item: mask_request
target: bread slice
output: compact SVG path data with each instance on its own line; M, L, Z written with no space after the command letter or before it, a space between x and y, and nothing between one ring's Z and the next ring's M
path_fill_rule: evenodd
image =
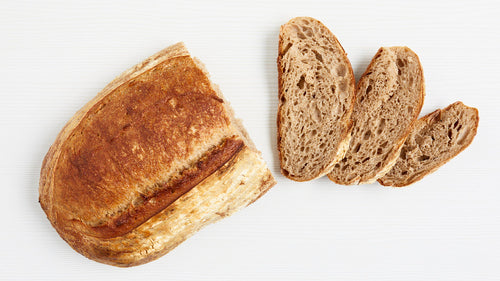
M193 60L182 43L178 43L156 54L119 76L73 116L60 133L44 159L40 179L40 203L48 218L62 238L77 251L91 259L116 266L131 266L148 262L166 253L207 224L229 215L259 198L276 182L242 127L234 118L228 104L210 81L205 70L199 61Z
M381 47L374 57L357 85L356 100L352 118L354 123L350 146L344 158L337 164L328 176L333 182L346 185L371 183L386 173L396 161L402 146L420 112L424 99L424 84L423 71L417 55L407 47Z
M354 92L355 82L351 65L344 50L332 32L319 21L308 17L298 17L281 26L279 38L278 72L279 84L279 101L277 122L278 132L278 148L282 175L296 181L308 181L322 176L330 171L335 163L342 159L348 146L352 124L350 117L354 103Z
M416 123L414 128L408 137L403 147L396 163L386 175L378 180L382 185L399 187L409 185L421 179L425 176L435 171L470 145L476 134L479 120L478 109L466 106L461 102L456 102L443 109L439 109L419 119Z

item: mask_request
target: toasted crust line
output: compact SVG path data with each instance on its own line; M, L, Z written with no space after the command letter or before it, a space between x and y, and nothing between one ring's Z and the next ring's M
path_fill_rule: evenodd
M177 178L169 182L159 183L162 187L161 189L150 196L142 198L143 204L136 206L131 205L126 211L111 218L105 224L98 226L84 226L90 231L89 235L106 239L124 235L143 223L153 216L160 212L207 177L219 169L239 152L245 145L243 141L234 137L223 140L221 144L205 154L203 158L196 163L191 168L186 170ZM76 221L78 224L83 222Z

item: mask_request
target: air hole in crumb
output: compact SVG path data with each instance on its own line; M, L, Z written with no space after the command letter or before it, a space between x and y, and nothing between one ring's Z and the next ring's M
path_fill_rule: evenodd
M407 111L408 109L408 113L409 113L413 112L413 107L412 106L408 106Z
M386 141L380 145L383 149L384 148L387 146L388 142L389 141Z
M281 102L285 102L286 100L286 99L283 95L281 98Z
M335 91L336 89L334 85L332 85L331 88L332 94L335 94Z
M346 68L344 64L340 64L336 69L337 75L342 77L345 76L346 72Z
M380 135L383 131L385 127L385 121L386 123L385 119L381 119L379 123L378 130L377 129L377 134Z
M318 106L317 104L314 108L314 115L312 116L315 121L320 121L322 118L322 113L320 109L319 110Z
M364 135L364 140L368 140L369 139L371 135L371 131L369 129Z
M408 173L408 171L404 171L403 170L402 175L407 175Z
M462 125L459 125L457 129L457 131L461 131L460 130L462 127Z
M338 168L341 166L339 164L334 164L336 165L333 167Z
M383 151L382 148L378 148L376 153L378 154L376 155L381 155Z
M330 130L328 133L328 135L333 135L333 130Z
M346 80L342 80L339 86L340 86L340 90L343 92L345 92L347 89L347 82Z
M318 61L323 62L323 58L322 55L317 52L318 51L312 50L312 52L313 52L315 56Z
M380 168L381 164L381 162L378 162L375 167L376 169Z
M342 167L341 170L344 171L347 169L348 169L349 165L346 165Z
M306 37L302 32L298 31L297 32L297 37L301 39L306 39Z
M458 125L459 121L458 120L454 123L453 128L456 128Z
M301 89L305 88L304 87L305 82L305 78L303 74L300 78L298 84L297 82L297 86Z
M430 157L426 155L421 155L423 156L418 157L418 161L425 161L429 159L430 159Z
M304 32L306 36L311 37L312 37L313 33L312 29L309 27L302 27L302 29Z
M355 148L354 151L355 153L359 152L361 145L361 143L358 143Z
M312 133L311 131L312 136L315 136L317 134L317 130L312 130Z
M369 157L365 158L362 162L363 163L367 162L370 158L371 157Z
M326 147L326 143L321 143L319 147L320 149L324 149Z
M288 51L292 45L291 43L288 43L286 47L284 48L282 52L282 56L284 56Z
M402 73L401 69L399 67L398 69L398 75L401 75Z
M372 89L372 87L373 86L369 85L368 86L366 89L366 94L369 94Z
M404 67L405 66L404 62L400 59L398 57L397 61L397 65L400 67Z
M289 176L290 174L287 170L283 169L281 171L284 176Z
M452 129L448 130L448 135L449 139L452 139L452 130L450 130Z

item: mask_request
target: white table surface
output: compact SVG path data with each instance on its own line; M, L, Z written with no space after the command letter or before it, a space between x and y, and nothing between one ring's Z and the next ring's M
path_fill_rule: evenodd
M500 280L500 150L500 55L500 11L498 1L351 1L254 1L172 2L166 1L2 1L0 12L0 140L1 220L0 280L399 280ZM117 75L159 50L178 41L184 41L192 54L203 61L244 124L279 182L269 193L251 206L226 219L207 227L165 256L149 264L127 269L116 268L91 261L72 250L53 230L38 203L38 178L42 159L61 128L76 111ZM371 185L348 187L333 184L326 178L304 183L293 182L280 175L276 149L277 72L276 61L279 26L291 18L300 15L312 16L324 22L339 39L348 54L358 79L379 46L408 45L419 55L424 68L427 94L422 115L458 100L479 109L481 118L477 136L469 148L436 172L410 187L400 189Z

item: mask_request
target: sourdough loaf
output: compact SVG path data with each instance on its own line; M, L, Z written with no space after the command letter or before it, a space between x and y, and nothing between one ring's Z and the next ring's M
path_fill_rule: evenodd
M275 182L263 159L250 141L241 125L235 120L229 107L199 61L193 60L181 42L161 51L121 75L113 81L71 118L59 134L43 161L40 179L40 203L48 218L59 234L73 248L90 259L117 266L129 266L141 264L159 258L204 226L231 214L262 196Z

